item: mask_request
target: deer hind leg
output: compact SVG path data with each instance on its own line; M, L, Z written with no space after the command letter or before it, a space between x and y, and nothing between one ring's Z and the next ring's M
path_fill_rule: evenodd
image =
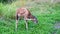
M16 15L16 29L17 31L18 23L19 17L20 16Z

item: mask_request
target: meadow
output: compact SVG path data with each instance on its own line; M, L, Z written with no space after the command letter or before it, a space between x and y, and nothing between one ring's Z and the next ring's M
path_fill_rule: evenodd
M31 5L30 3L31 8L28 8L33 15L37 17L38 21L38 24L34 24L34 23L30 21L28 22L29 26L28 32L25 28L25 25L24 20L19 20L17 33L15 30L15 21L16 23L15 18L16 9L20 7L22 7L18 4L16 3L18 2L12 2L14 3L6 4L0 3L0 34L52 34L57 33L55 34L60 34L60 29L56 29L54 26L56 22L56 21L60 21L60 3L53 4L47 3L34 3L33 1ZM27 7L29 7L28 5ZM17 4L17 5L16 6L16 4ZM56 30L57 30L57 31L56 32Z

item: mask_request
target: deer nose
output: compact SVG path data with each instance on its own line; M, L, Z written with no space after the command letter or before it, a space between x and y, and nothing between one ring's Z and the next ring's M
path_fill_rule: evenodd
M33 22L36 24L39 22L37 20Z

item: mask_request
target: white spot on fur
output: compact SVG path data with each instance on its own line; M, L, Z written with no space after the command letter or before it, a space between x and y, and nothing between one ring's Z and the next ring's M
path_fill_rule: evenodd
M17 15L20 16L20 14Z

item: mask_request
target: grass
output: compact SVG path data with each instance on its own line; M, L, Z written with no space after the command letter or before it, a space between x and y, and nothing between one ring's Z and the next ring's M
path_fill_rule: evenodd
M25 28L25 25L24 20L19 21L18 26L18 30L19 31L15 32L15 14L17 7L18 7L20 6L16 6L14 3L10 4L6 4L0 3L0 18L1 16L0 21L0 34L52 34L55 29L54 27L55 21L60 21L60 14L59 16L60 12L60 7L59 9L60 5L59 3L51 5L47 3L45 4L34 4L34 7L31 3L32 8L29 8L29 9L33 15L37 17L38 21L38 24L34 24L33 22L29 21L28 25L29 23L29 28L28 32ZM60 30L59 31L58 29L57 34L60 34L59 32Z

